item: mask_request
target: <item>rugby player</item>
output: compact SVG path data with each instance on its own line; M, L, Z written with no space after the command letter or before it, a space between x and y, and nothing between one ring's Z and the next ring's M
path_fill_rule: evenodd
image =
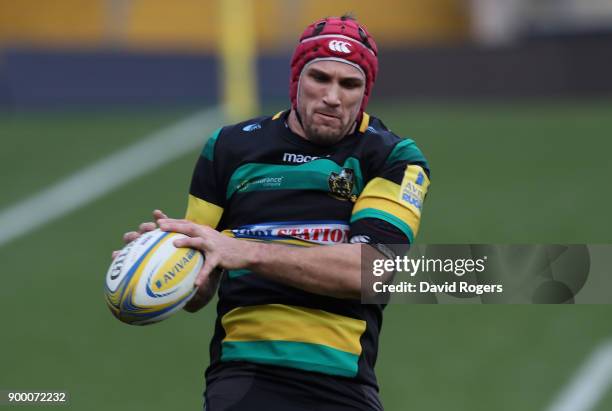
M257 118L220 128L208 140L197 163L192 179L185 220L169 219L159 209L154 212L155 223L142 223L139 232L126 233L124 240L128 242L154 227L184 233L190 238L175 241L175 245L197 248L205 254L206 262L197 279L198 292L185 308L193 313L207 304L218 289L217 319L210 349L210 364L206 372L205 409L210 411L237 410L295 411L300 410L382 410L374 368L384 305L361 305L361 247L380 249L386 244L411 244L418 230L423 200L429 184L429 166L413 140L400 138L387 129L381 120L364 112L378 72L377 46L369 32L349 15L322 19L305 28L291 60L290 108L273 116Z

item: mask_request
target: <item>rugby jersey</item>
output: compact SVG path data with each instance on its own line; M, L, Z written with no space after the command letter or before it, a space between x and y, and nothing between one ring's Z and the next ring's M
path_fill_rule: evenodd
M423 155L411 139L402 139L390 132L380 120L365 113L356 131L332 146L318 146L293 133L286 124L289 111L270 117L262 117L219 129L209 138L196 165L191 184L186 218L200 224L206 224L236 238L285 244L293 246L320 246L354 241L372 243L411 243L418 231L422 205L429 183L429 167ZM314 294L276 282L248 270L234 270L223 273L218 292L217 320L210 348L211 362L207 372L208 384L228 363L233 370L242 367L247 369L253 364L264 365L276 370L298 370L300 374L323 375L377 387L374 371L383 305L362 305L359 300L342 299Z

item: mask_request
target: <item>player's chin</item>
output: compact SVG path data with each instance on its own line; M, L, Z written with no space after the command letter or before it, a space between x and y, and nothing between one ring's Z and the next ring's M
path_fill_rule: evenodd
M343 135L342 130L336 127L319 126L313 128L309 134L309 140L317 144L322 145L331 145L337 142L342 139Z

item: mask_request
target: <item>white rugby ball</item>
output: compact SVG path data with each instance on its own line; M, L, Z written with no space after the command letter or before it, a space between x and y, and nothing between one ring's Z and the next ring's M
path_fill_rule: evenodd
M136 240L126 245L112 263L106 275L105 288L105 296L106 302L112 313L120 320L126 323L136 325L145 325L161 321L181 309L195 294L194 282L204 262L204 257L199 251L189 248L176 248L172 243L185 235L156 229L141 236Z

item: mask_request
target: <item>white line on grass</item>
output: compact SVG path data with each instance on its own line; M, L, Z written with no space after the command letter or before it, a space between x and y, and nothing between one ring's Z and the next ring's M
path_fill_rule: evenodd
M215 127L223 123L223 110L220 106L201 111L147 136L140 141L87 167L22 201L1 211L0 212L0 247L9 242L32 231L53 220L61 217L89 203L128 182L158 168L164 164L203 145L205 139Z
M612 341L608 341L596 349L578 371L568 385L560 394L553 404L546 411L590 411L594 409L606 393L612 384Z

